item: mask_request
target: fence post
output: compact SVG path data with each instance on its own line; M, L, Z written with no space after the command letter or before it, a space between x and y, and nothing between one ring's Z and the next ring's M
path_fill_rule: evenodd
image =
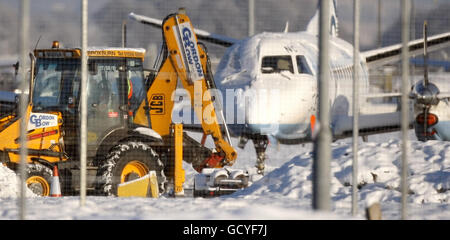
M27 129L27 124L28 120L27 117L28 95L25 94L28 88L28 82L26 76L26 63L29 34L29 0L21 0L20 17L21 15L20 24L19 39L20 43L19 47L20 59L19 61L21 66L20 69L20 87L21 91L20 100L19 110L20 120L20 137L19 135L20 143L20 186L19 209L19 218L23 221L26 217L26 181L27 177L26 168L27 155L28 155L26 135Z
M408 93L410 88L409 75L409 57L408 48L410 25L410 0L402 0L401 4L402 12L402 49L401 53L402 65L402 86L401 109L401 120L402 142L402 156L401 185L402 196L401 199L401 215L403 220L407 219L407 202L408 188L407 184L408 166L407 158L408 148L408 141L409 119Z
M255 24L255 0L247 0L249 1L248 4L248 35L250 36L254 35L255 29L254 30Z
M122 46L124 49L127 45L127 20L123 20L122 25Z
M352 215L355 216L358 211L357 183L358 184L357 177L358 179L358 147L359 125L359 69L360 63L359 58L359 31L360 9L360 5L359 0L354 0L354 37L353 44L354 42L353 63L353 146L352 177Z
M84 206L86 197L86 176L87 142L87 95L86 90L88 74L87 73L87 62L88 28L87 29L88 23L88 0L82 0L81 3L82 14L81 21L81 46L82 44L81 53L81 102L80 141L80 206Z
M319 73L318 77L319 95L319 115L318 113L320 127L319 128L318 136L314 145L313 179L313 208L316 210L328 211L331 209L330 202L330 173L331 145L330 115L329 96L329 78L330 74L329 57L330 13L330 0L324 0L320 2L320 14L319 45Z

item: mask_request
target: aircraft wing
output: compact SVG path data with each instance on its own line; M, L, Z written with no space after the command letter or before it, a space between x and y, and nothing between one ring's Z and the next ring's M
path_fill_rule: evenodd
M397 131L401 129L401 121L399 108L384 108L384 112L375 113L371 112L376 108L376 104L367 108L368 110L364 112L364 108L362 106L359 121L359 131L360 135L368 135L387 132ZM364 57L369 68L378 67L387 64L397 62L401 60L401 54L402 44L393 45L360 53ZM341 138L350 137L353 131L352 120L352 116L339 116L335 119L333 131L335 138ZM442 49L450 46L450 32L447 32L429 37L427 42L428 46L428 52ZM424 53L424 38L415 40L409 42L409 51L410 55L419 55ZM400 93L381 93L364 96L367 98L400 97ZM412 128L414 121L414 117L410 114L409 123L409 127ZM381 110L384 106L379 106Z
M202 30L198 29L194 29L198 39L222 46L228 47L239 41L239 40L228 37L221 35L212 33ZM129 18L141 23L152 26L157 28L161 28L162 24L162 20L157 19L140 15L134 13L130 13L128 16Z
M401 113L399 109L401 108L400 103L372 103L363 101L364 103L360 105L359 116L359 135L362 136L398 131L401 129ZM333 137L336 139L351 137L353 133L353 116L348 113L348 109L338 109L332 109L332 113L331 128L333 133ZM373 99L389 97L393 98L397 98L401 97L401 93L371 93L360 96L364 99ZM409 121L409 127L412 128L414 120L413 112L410 112Z
M398 44L389 46L368 51L362 52L361 55L365 58L369 68L381 66L386 64L395 62L401 60L401 52L402 44ZM428 37L428 52L435 51L440 49L445 48L450 46L450 32L440 34ZM409 42L409 50L411 55L419 54L423 54L424 44L424 38L415 40Z
M401 130L401 112L393 112L391 113L369 114L359 116L359 135L364 136L376 134L392 132ZM352 124L353 118L351 115L346 117L342 117L334 124L336 124L333 128L333 135L335 139L351 137L353 133L353 128ZM414 118L410 117L409 128L413 128L413 119Z

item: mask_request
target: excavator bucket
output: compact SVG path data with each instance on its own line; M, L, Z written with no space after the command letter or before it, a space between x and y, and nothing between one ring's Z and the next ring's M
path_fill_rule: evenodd
M233 193L239 190L247 187L249 182L249 177L248 173L241 170L236 170L224 168L223 169L211 168L204 168L201 173L195 176L194 181L194 197L213 197L225 195Z
M150 171L150 173L138 179L120 184L118 186L118 197L147 197L158 198L159 192L158 183L156 173L155 171Z

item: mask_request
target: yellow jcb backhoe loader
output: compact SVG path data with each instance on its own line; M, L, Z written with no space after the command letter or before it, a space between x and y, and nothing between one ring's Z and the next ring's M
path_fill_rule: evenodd
M163 29L164 46L161 57L162 63L158 70L144 78L143 61L145 50L132 48L88 48L88 83L86 88L88 99L88 166L87 186L90 193L100 195L117 195L118 185L144 176L155 170L160 193L169 192L175 176L185 172L174 168L175 149L174 128L171 117L174 104L171 98L175 91L179 79L186 90L190 93L192 105L201 123L205 135L211 135L216 146L213 151L183 133L183 160L192 164L197 171L202 172L196 180L195 195L220 195L247 186L247 175L242 171L232 171L228 170L214 171L209 168L221 168L234 163L238 154L228 141L224 139L208 89L215 85L210 73L208 56L204 48L199 45L189 18L182 14L171 14L164 20ZM28 145L27 184L34 192L44 196L49 196L52 165L58 165L64 195L76 193L79 189L79 173L80 169L79 152L79 140L81 50L76 48L59 48L59 43L55 41L51 49L37 49L31 55L30 87L29 102L26 115L28 122L27 131ZM19 116L14 112L0 119L0 139L1 161L12 169L18 169L19 155Z

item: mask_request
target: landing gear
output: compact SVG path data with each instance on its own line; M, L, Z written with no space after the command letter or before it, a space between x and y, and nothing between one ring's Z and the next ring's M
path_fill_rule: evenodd
M257 157L255 166L257 169L257 173L263 175L264 175L265 163L265 161L267 157L265 152L267 148L269 141L267 135L254 134L252 135L243 135L239 137L239 142L238 147L242 149L244 148L249 139L251 139L254 145Z
M265 161L267 157L265 152L267 148L269 141L267 136L265 135L260 135L253 139L252 138L256 152L257 157L255 166L257 169L257 173L261 175L264 175L265 163Z

